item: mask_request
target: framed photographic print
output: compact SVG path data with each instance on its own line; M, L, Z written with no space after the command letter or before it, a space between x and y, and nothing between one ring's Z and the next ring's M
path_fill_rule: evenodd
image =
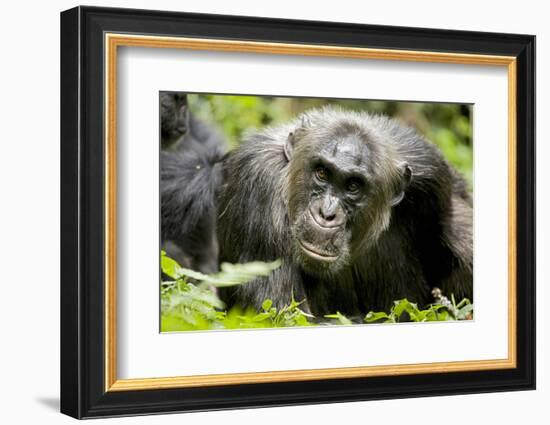
M535 389L535 243L534 36L88 7L78 7L61 13L61 190L62 194L61 371L61 412L79 418Z

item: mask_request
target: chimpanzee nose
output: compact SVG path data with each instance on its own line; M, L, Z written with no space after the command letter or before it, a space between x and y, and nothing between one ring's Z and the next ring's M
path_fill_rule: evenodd
M325 210L322 205L319 209L319 214L324 220L329 221L329 222L334 220L336 218L336 214L334 210Z
M313 203L310 207L310 212L314 219L320 227L333 228L339 227L345 223L345 214L342 209L337 198L329 195L315 201Z

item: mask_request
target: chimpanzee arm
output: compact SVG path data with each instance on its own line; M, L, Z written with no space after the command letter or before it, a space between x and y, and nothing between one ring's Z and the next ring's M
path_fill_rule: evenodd
M468 298L472 299L473 293L473 240L472 209L466 200L454 194L451 201L451 211L447 222L443 223L442 241L451 254L452 265L450 274L441 282L441 289L444 295L449 297L453 294L457 302L464 298Z
M279 309L289 305L293 299L299 302L303 302L299 307L308 314L310 312L300 275L292 264L283 261L282 266L273 271L269 276L258 278L246 284L234 287L224 288L219 291L221 295L228 305L230 307L236 304L246 307L251 306L260 311L263 302L267 299L272 300L273 306Z

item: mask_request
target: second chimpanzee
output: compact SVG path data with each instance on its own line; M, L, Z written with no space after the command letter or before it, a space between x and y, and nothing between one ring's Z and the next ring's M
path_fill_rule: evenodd
M187 97L186 93L162 92L160 96L161 142L160 166L161 174L161 230L162 248L182 266L206 273L212 273L218 269L218 246L216 234L216 196L221 183L221 161L224 151L224 142L215 130L195 117L188 109Z

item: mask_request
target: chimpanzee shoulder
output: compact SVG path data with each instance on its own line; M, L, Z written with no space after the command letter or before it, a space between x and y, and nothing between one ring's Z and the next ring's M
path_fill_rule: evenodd
M244 262L258 260L271 261L283 255L288 247L284 243L289 236L288 231L289 226L284 199L287 182L288 163L284 156L284 135L289 127L279 127L248 135L239 147L226 156L223 163L223 183L219 193L218 229L219 241L224 253L224 261L235 262Z

